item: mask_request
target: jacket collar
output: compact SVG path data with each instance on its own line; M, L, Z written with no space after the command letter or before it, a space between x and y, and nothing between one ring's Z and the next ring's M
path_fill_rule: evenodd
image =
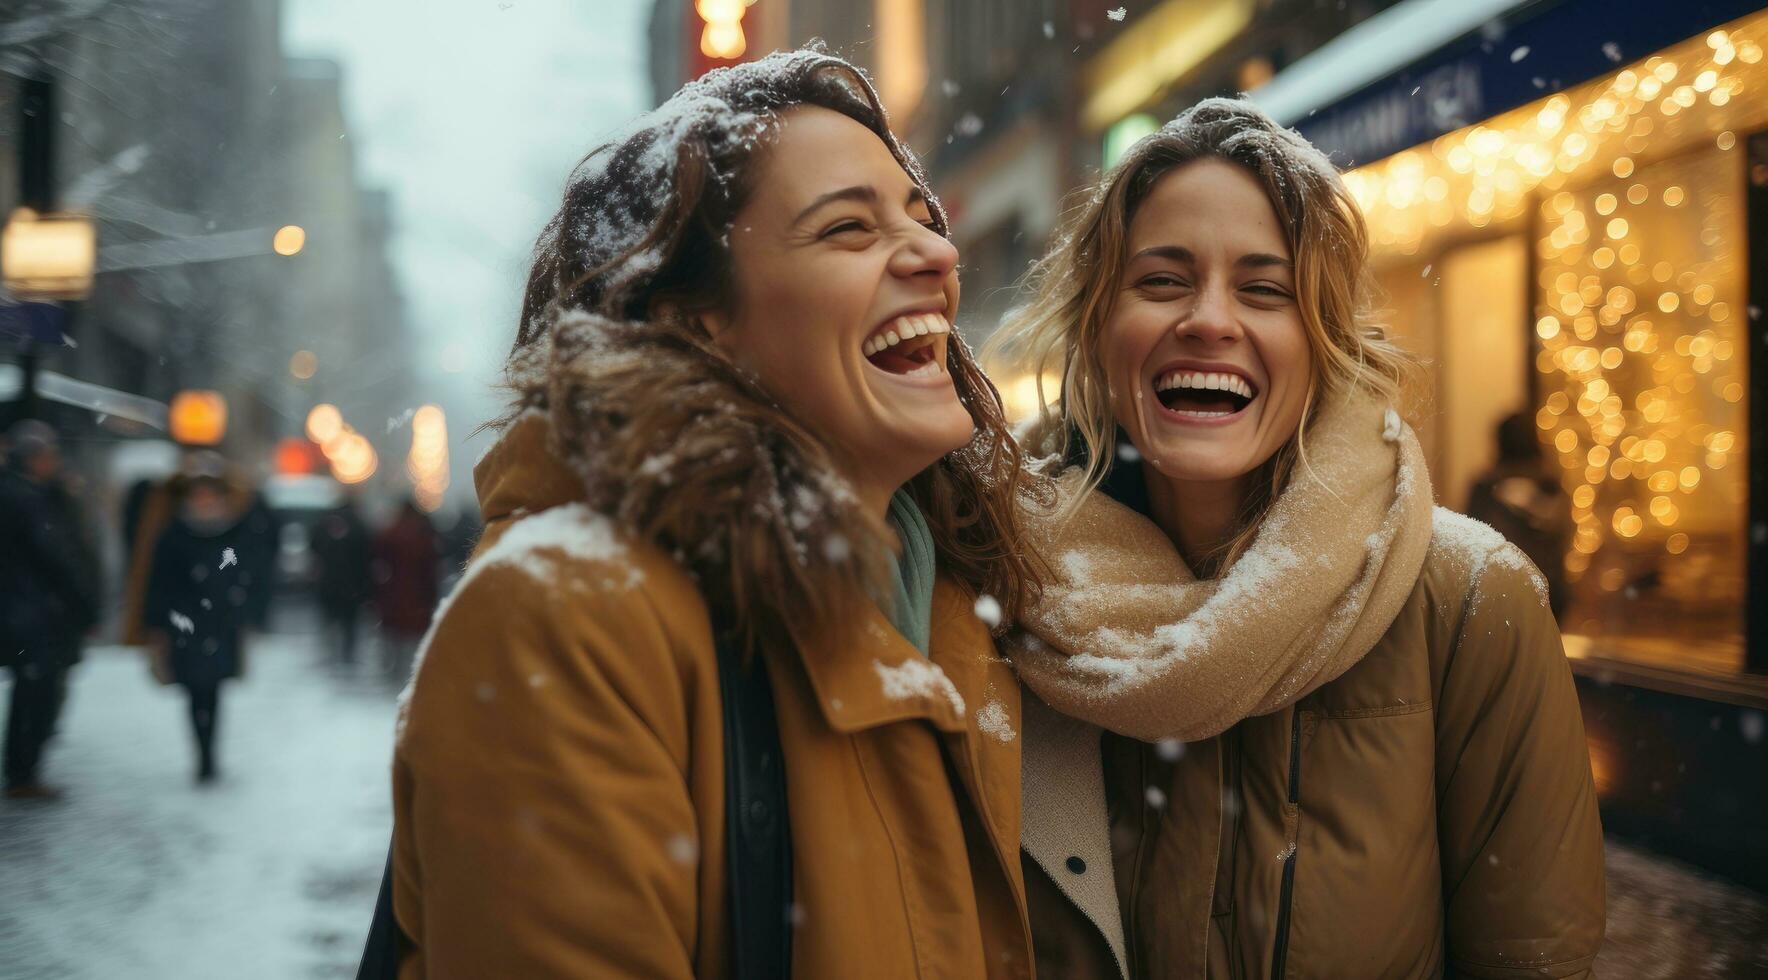
M986 629L973 613L973 599L965 588L947 576L939 576L933 591L930 652L925 656L891 624L884 612L874 604L864 603L854 627L801 653L800 658L829 725L838 732L850 733L907 719L924 718L946 734L966 731L966 708L984 696L980 650L991 656L994 648ZM485 525L584 498L582 479L548 448L549 424L544 417L530 413L514 422L474 470Z
M858 623L839 637L802 650L800 657L829 726L844 735L908 719L925 718L941 731L954 734L966 732L966 713L972 701L981 696L982 670L988 656L978 656L978 636L992 652L986 629L973 615L972 602L963 586L942 575L935 583L931 621L930 654L924 655L893 627L882 610L868 603L858 615Z

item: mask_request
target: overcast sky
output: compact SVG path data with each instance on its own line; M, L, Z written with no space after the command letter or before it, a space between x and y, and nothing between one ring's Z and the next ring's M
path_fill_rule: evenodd
M458 478L488 441L482 436L464 451L460 441L498 406L489 392L513 334L530 246L556 205L569 169L603 136L649 106L644 37L651 0L373 0L287 0L283 44L288 55L333 58L342 63L345 107L363 181L392 191L396 226L393 260L420 345L421 378L434 387L423 394L448 408Z

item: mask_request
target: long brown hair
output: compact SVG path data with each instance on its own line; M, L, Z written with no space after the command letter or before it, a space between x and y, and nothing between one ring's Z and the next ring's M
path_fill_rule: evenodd
M1357 389L1393 402L1414 369L1414 360L1389 340L1370 307L1373 290L1367 268L1367 231L1361 212L1331 163L1299 135L1279 126L1247 99L1214 98L1200 102L1130 148L1120 161L1072 203L1050 251L1030 271L1033 300L1012 312L987 343L987 358L1028 366L1040 378L1050 369L1061 376L1060 401L1052 411L1039 388L1041 414L1053 415L1048 449L1066 459L1084 453L1087 469L1083 486L1090 491L1103 480L1116 455L1116 424L1100 351L1126 262L1130 224L1160 178L1193 161L1213 157L1239 166L1261 184L1284 230L1294 260L1299 311L1312 356L1313 371L1298 431L1260 470L1237 523L1238 533L1212 555L1201 557L1199 573L1212 574L1228 566L1249 545L1260 521L1288 482L1296 466L1306 464L1305 433L1323 401Z
M587 157L572 174L561 206L539 238L507 374L515 400L510 418L531 410L549 414L561 453L583 472L590 503L676 555L695 574L710 605L749 640L781 631L801 641L837 623L853 596L880 593L889 566L891 533L878 516L862 513L838 476L829 448L716 349L696 313L727 308L731 297L730 223L742 207L781 112L803 105L841 112L875 133L925 194L937 231L948 235L947 217L914 157L893 135L873 86L858 68L815 47L708 73ZM907 485L934 535L938 565L978 592L995 596L1008 624L1037 588L1037 574L1021 538L1015 503L1025 477L996 392L961 339L952 334L946 367L976 429L972 443L936 462Z

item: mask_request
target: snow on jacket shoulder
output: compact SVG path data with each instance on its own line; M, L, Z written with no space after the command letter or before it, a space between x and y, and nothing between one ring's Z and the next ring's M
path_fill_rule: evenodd
M577 501L577 479L545 451L545 420L530 417L514 425L477 472L488 530L461 583L439 611L403 708L394 766L394 896L397 919L417 948L401 967L404 977L722 977L729 971L722 730L716 657L705 603L691 578L664 552L626 536ZM860 618L836 648L799 651L779 643L764 648L784 753L794 866L795 976L1030 978L1031 953L1018 860L1018 687L963 588L943 578L934 592L931 652L925 657L876 614Z

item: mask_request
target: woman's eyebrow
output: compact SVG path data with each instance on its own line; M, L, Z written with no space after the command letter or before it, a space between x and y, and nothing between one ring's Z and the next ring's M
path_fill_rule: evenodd
M839 201L855 201L874 206L879 199L878 193L870 186L856 185L829 192L820 196L813 201L795 217L792 223L796 225L802 222L817 210L829 204ZM911 207L916 204L928 202L925 191L919 187L911 187L904 205Z
M1180 263L1195 264L1195 255L1189 250L1180 246L1168 245L1164 246L1154 246L1143 249L1130 258L1132 262L1145 258L1164 258Z
M1240 257L1235 263L1236 267L1244 269L1279 267L1287 271L1293 271L1293 264L1290 260L1278 255L1266 253L1251 253Z
M793 219L793 225L799 224L819 209L837 201L854 201L875 205L878 199L878 193L870 186L856 185L825 193L816 198Z

